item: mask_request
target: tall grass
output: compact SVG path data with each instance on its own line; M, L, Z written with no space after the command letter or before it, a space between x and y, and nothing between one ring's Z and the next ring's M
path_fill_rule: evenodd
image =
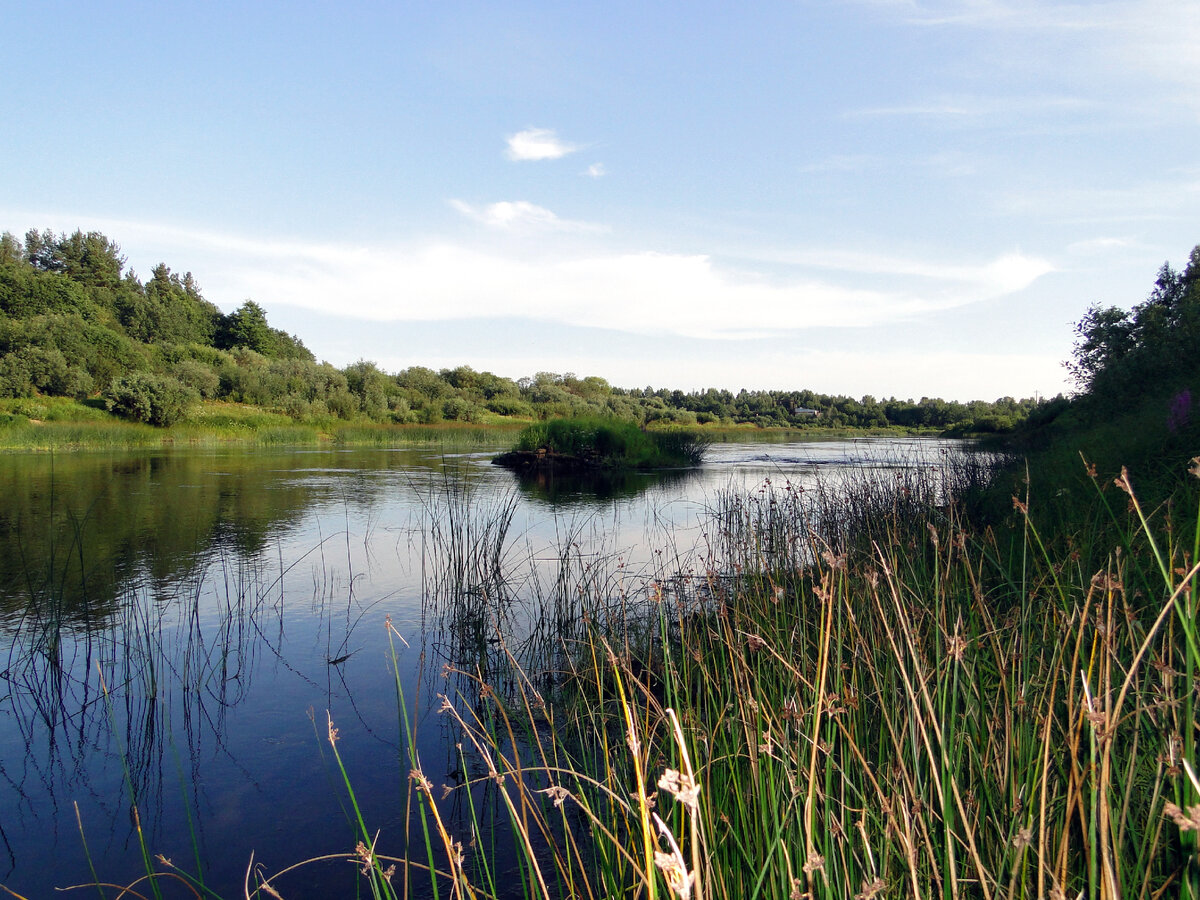
M564 650L569 664L548 687L513 658L506 691L479 673L460 671L460 689L443 695L441 707L496 788L495 801L508 811L522 865L522 896L837 897L1197 897L1200 787L1195 778L1197 639L1196 546L1175 543L1169 522L1145 514L1124 482L1128 529L1097 572L1048 554L1026 499L1013 508L1025 535L1016 552L969 528L941 485L925 484L927 502L909 506L910 484L855 542L815 529L825 512L788 484L751 498L724 497L704 574L652 582L641 599L652 630L641 646L620 638L599 618ZM820 502L858 503L862 483L825 491ZM484 835L444 833L442 846L467 846ZM466 884L470 867L459 860L455 884Z

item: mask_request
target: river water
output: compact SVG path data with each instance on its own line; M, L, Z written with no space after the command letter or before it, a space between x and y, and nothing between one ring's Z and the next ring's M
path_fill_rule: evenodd
M239 896L250 860L268 873L319 855L352 850L356 837L341 776L329 756L327 715L339 729L339 748L369 828L381 830L379 850L401 853L408 782L397 703L397 680L404 689L425 774L437 785L463 779L451 729L432 702L445 666L465 666L472 647L492 652L498 627L515 645L532 637L539 606L554 596L566 568L613 592L635 595L651 581L712 564L713 510L721 491L756 492L768 484L806 486L856 473L938 466L951 445L933 439L716 444L701 469L586 483L561 480L524 483L488 462L502 448L290 451L174 451L150 454L7 455L0 464L0 883L28 897L95 880L128 884L144 871L139 832L148 850L196 872L222 897ZM287 897L351 895L355 870L344 862L310 868L288 883ZM480 622L446 618L457 596L471 592L490 598ZM449 821L467 813L450 800Z

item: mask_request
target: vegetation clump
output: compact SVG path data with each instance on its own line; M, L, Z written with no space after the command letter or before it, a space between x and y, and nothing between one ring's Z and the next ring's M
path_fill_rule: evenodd
M519 471L551 470L568 471L629 468L644 469L679 468L700 465L709 442L698 433L684 430L646 430L631 423L610 419L551 419L530 425L520 433L513 450L493 459L495 464Z
M137 372L114 380L106 393L106 405L108 409L123 418L158 426L169 427L182 419L192 404L199 400L199 393L173 377Z

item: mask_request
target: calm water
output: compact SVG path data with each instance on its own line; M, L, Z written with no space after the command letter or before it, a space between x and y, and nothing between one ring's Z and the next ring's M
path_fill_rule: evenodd
M703 563L714 497L725 487L755 491L765 482L803 484L856 469L937 464L946 443L868 439L855 442L717 444L699 471L631 476L612 483L523 483L488 462L499 448L460 453L426 449L287 452L174 452L149 455L3 456L0 463L0 883L30 897L91 880L88 854L103 881L128 883L142 871L134 808L149 849L194 872L198 856L211 886L226 897L239 896L250 856L269 873L318 855L352 849L356 836L347 814L345 791L325 743L327 712L341 731L340 748L369 827L381 829L380 851L401 852L407 787L386 618L403 638L398 659L425 773L436 784L462 781L449 726L426 699L446 689L442 666L463 664L470 626L443 616L457 590L504 593L503 626L516 644L530 635L537 605L551 595L564 554L581 571L606 571L598 583L635 594L648 580ZM468 564L472 550L488 543L486 528L512 513L500 561L509 578L503 589L478 582ZM288 883L288 898L349 894L353 870L342 862L333 871L313 869ZM453 824L467 813L453 798L444 813Z

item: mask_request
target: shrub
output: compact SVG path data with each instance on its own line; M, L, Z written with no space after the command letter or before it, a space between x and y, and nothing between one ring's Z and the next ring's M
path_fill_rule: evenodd
M167 428L184 417L189 407L199 399L197 392L173 377L141 373L134 373L114 380L105 395L106 405L111 412L124 418Z
M186 359L177 363L173 369L173 376L183 384L193 389L202 397L206 399L211 399L217 396L221 386L221 378L214 369L194 360Z

